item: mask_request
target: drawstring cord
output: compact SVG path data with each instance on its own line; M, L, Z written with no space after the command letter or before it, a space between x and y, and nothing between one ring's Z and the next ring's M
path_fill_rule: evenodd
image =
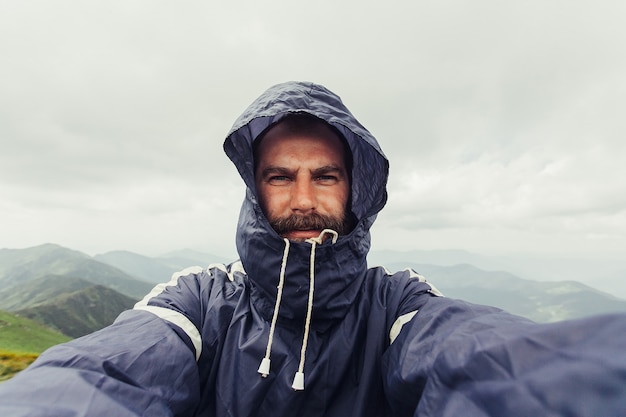
M310 284L307 307L307 313L306 318L299 366L293 380L292 387L295 391L304 390L304 367L306 350L310 331L310 325L312 313L314 289L314 284L315 270L314 266L315 260L315 251L317 244L321 244L323 241L323 236L326 234L332 234L332 243L335 244L338 237L338 233L330 229L324 229L317 238L306 239L306 242L311 243L310 268Z
M272 343L280 305L282 297L284 278L288 255L290 247L290 241L285 238L285 247L282 260L277 294L269 335L265 356L262 360L257 372L264 378L269 374L270 368L270 356Z
M304 240L311 244L310 263L310 269L309 273L310 283L304 332L302 345L299 366L293 380L292 387L295 390L304 390L304 366L312 313L314 293L314 284L315 270L314 266L316 245L323 243L323 236L327 234L332 235L332 243L335 244L338 238L338 233L331 229L324 229L318 237ZM273 340L284 284L284 278L290 245L289 239L284 239L285 243L285 247L282 260L277 295L265 355L258 369L258 373L263 377L267 377L270 371L270 357Z

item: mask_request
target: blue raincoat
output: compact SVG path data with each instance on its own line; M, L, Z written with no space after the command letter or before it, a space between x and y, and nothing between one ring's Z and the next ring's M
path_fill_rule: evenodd
M391 273L382 267L367 269L366 258L370 245L370 227L386 201L388 163L376 140L351 114L336 95L321 86L309 83L287 83L271 87L236 121L223 146L248 187L237 227L238 262L186 269L159 286L105 329L48 350L30 367L0 387L0 416L448 416L626 416L626 316L612 315L542 326L496 309L441 297L437 290L412 270ZM353 158L351 209L358 222L352 233L322 242L286 242L273 231L258 204L254 181L252 142L271 125L292 112L305 112L327 121L345 137Z

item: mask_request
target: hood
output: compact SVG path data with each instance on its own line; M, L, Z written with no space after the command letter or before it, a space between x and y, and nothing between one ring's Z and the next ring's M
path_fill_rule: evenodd
M268 318L272 316L286 242L272 228L259 206L255 188L252 144L263 131L290 113L305 112L324 120L336 128L345 138L352 153L353 163L351 191L351 209L358 222L350 234L339 237L335 244L328 240L315 248L315 289L312 314L314 327L327 321L343 317L359 291L367 269L366 257L370 247L370 228L378 212L383 208L387 198L386 185L388 174L388 162L376 140L356 119L344 105L339 97L321 85L305 82L288 82L271 87L249 106L234 124L224 144L224 150L238 170L246 185L246 194L241 210L237 229L236 244L241 261L251 283L253 300L262 315ZM279 322L287 320L302 320L306 313L309 285L311 242L291 242L286 263Z

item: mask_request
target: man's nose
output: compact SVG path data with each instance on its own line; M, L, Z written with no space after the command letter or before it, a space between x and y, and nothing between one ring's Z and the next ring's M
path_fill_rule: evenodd
M315 198L313 185L310 181L304 180L296 180L292 189L291 204L292 211L307 214L315 209Z

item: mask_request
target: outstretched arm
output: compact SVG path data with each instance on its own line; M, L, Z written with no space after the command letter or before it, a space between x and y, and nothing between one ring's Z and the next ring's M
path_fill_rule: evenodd
M157 416L190 415L199 403L200 384L197 360L201 352L201 343L195 335L202 324L203 312L200 293L210 297L212 276L197 268L173 276L170 282L158 286L132 310L122 313L112 325L97 332L47 350L31 366L0 386L0 416L73 416Z
M198 400L198 374L194 353L168 324L152 314L141 311L131 311L122 314L113 325L98 332L52 348L42 354L33 365L0 386L0 415L9 416L168 416L184 414L194 408Z
M404 327L384 356L385 391L395 415L410 416L526 416L530 415L555 416L574 416L626 415L626 315L610 315L550 324L537 324L497 309L444 298L430 298Z

